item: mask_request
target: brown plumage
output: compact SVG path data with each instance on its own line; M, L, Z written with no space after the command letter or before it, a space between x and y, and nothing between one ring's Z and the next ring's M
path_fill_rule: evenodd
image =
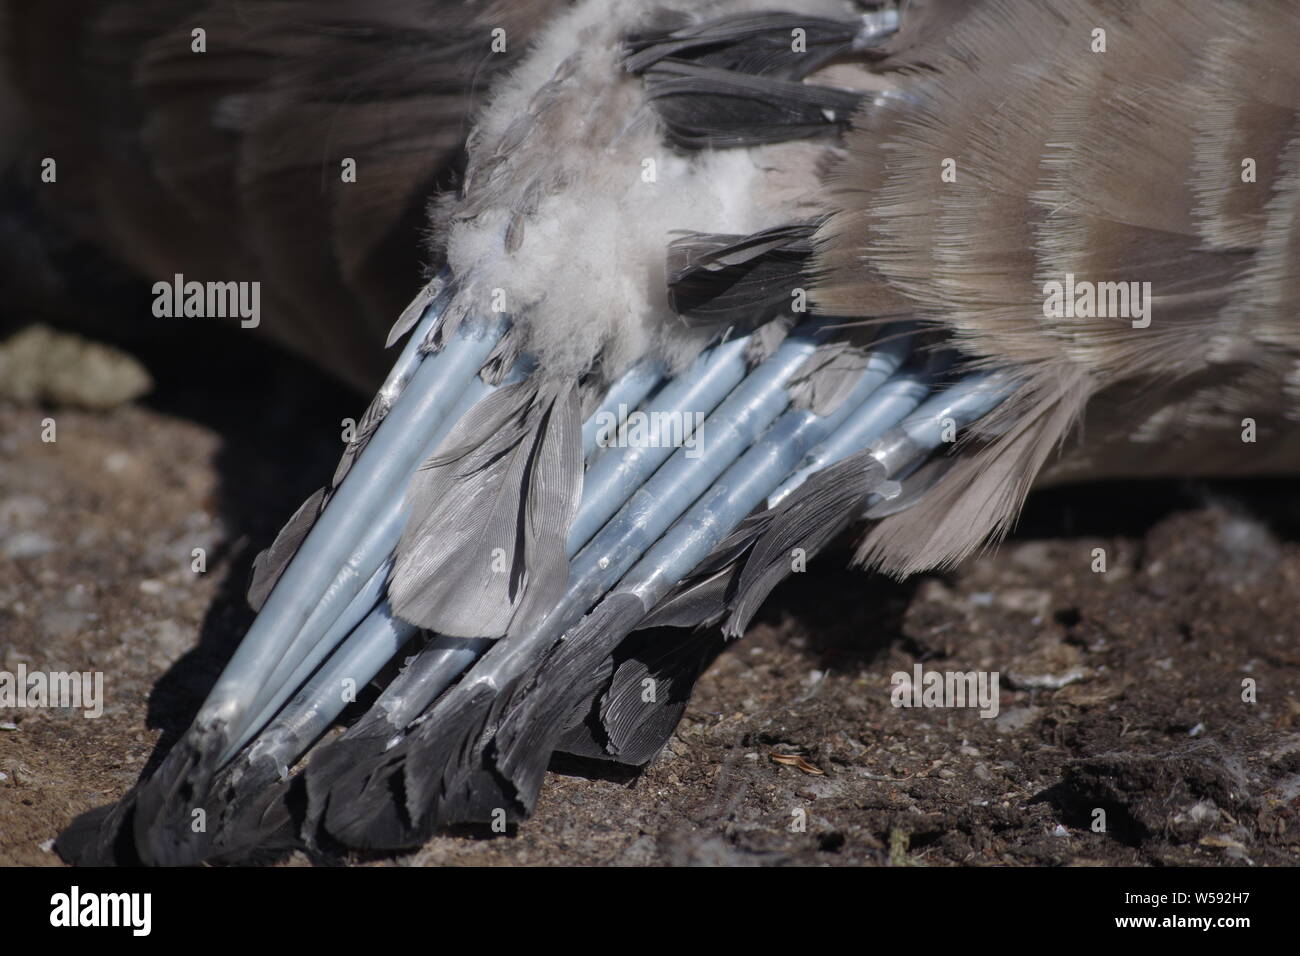
M465 4L418 0L360 4L346 0L272 0L262 3L64 0L57 3L6 2L0 22L6 81L23 108L4 138L25 145L14 159L17 178L31 183L44 212L75 234L98 242L137 274L156 282L182 272L189 279L263 282L263 332L359 388L372 390L390 363L381 350L385 332L421 283L426 203L434 193L453 184L471 114L495 75L525 52L529 35L563 0L479 0ZM57 186L34 186L42 157L59 161ZM357 161L356 182L343 183L340 164L348 157ZM505 51L492 52L491 30L505 29ZM195 28L206 30L206 52L193 51Z
M1156 474L1259 473L1296 468L1300 327L1295 318L1297 195L1300 11L1287 2L1178 3L1065 0L1031 4L987 0L967 5L939 31L930 20L900 34L897 86L907 95L861 112L824 193L832 214L820 233L816 301L828 312L861 317L879 294L881 280L946 333L974 363L1013 369L1021 383L1009 406L985 423L986 440L964 450L961 461L914 508L877 524L858 551L863 561L900 574L954 562L1009 526L1034 481ZM1044 318L1044 284L1071 273L1084 280L1153 283L1150 327L1135 329L1127 319ZM1259 442L1244 445L1239 436L1246 416L1258 421ZM1256 163L1257 181L1241 181L1246 158ZM1094 29L1105 30L1106 52L1093 52ZM941 181L944 160L955 160L955 182Z

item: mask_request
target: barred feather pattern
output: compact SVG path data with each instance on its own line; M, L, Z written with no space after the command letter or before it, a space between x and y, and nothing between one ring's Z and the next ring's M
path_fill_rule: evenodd
M1172 1L1060 0L1033 5L990 0L967 6L945 31L904 27L890 58L897 95L860 114L825 185L830 216L818 233L813 298L827 313L858 316L882 278L969 357L969 365L1008 367L1020 383L1011 401L981 424L961 452L965 459L911 510L882 520L864 539L858 559L897 574L953 563L1009 527L1033 482L1158 470L1187 474L1295 468L1295 385L1300 333L1291 308L1297 267L1294 145L1300 89L1293 53L1300 45L1300 11L1287 2L1187 4ZM1070 276L1094 282L1150 282L1149 327L1136 327L1130 317L1058 317L1045 314L1046 284ZM1255 417L1267 434L1245 447L1239 435L1244 416ZM1158 441L1173 449L1155 461L1133 447ZM1255 181L1243 181L1243 158L1254 158ZM1158 388L1159 409L1142 401Z

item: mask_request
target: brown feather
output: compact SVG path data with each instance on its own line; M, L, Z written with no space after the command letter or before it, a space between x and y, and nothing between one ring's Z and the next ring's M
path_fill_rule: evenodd
M1281 3L1182 4L1169 0L1058 0L1030 5L990 0L968 4L940 30L932 19L905 26L886 65L904 67L894 75L895 95L860 111L843 157L826 175L829 217L819 233L813 299L824 312L871 316L882 280L980 366L1010 368L1021 383L1014 395L957 454L960 459L912 509L882 520L863 543L859 558L899 574L953 562L1010 526L1027 490L1045 469L1054 480L1156 470L1189 473L1250 468L1296 467L1296 444L1280 438L1296 415L1300 343L1294 316L1300 183L1294 143L1296 91L1292 52L1300 35L1300 9ZM1098 282L1151 282L1151 326L1137 329L1127 318L1046 318L1044 283L1067 275ZM1266 423L1274 448L1243 451L1240 419L1253 413ZM1240 157L1257 151L1260 177L1252 193L1217 184L1240 175ZM1138 449L1166 440L1179 450L1165 458ZM1107 52L1091 53L1092 30L1106 29ZM942 163L956 160L956 181L941 180ZM1280 64L1250 67L1247 51Z
M388 324L420 285L426 198L453 177L469 119L491 76L510 65L527 46L527 38L564 0L454 2L450 0L277 0L239 5L202 0L119 0L38 4L6 0L10 38L4 65L31 119L30 156L56 156L61 164L59 190L38 190L50 214L127 260L128 265L153 282L180 272L196 280L262 281L263 331L361 388L374 387L389 361L380 350ZM207 53L191 52L191 28L207 30ZM507 53L491 53L491 29L507 30ZM356 183L341 182L342 159L356 159Z

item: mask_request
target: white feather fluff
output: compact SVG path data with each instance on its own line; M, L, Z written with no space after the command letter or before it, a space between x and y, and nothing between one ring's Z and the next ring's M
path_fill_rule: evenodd
M814 213L818 160L828 147L804 142L683 155L665 145L638 78L627 73L620 63L621 42L656 7L687 11L704 18L765 6L757 0L718 2L676 0L653 5L625 0L585 0L545 29L519 70L500 86L471 138L465 198L450 210L446 244L449 265L462 282L462 303L470 313L502 309L511 314L522 345L549 375L583 375L598 358L609 375L649 352L679 366L697 352L708 332L687 330L671 313L666 298L665 249L681 230L746 234ZM799 5L811 15L844 15L851 7L837 0L815 0Z

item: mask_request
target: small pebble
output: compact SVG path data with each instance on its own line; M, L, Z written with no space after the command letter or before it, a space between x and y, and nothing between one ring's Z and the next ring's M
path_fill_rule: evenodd
M28 531L15 534L5 543L4 552L6 557L12 559L20 559L37 557L50 553L56 549L55 544L48 538L40 533Z
M103 463L105 470L115 474L120 473L126 469L131 463L131 458L127 453L120 451L116 451L106 456Z
M9 527L19 527L32 525L48 511L48 504L43 500L33 495L14 495L0 500L0 524Z
M72 636L84 630L90 616L85 612L63 608L53 607L42 614L40 624L43 631L48 637L57 638Z
M1017 732L1029 726L1042 712L1042 708L1031 706L1014 708L1004 712L996 718L995 725L999 733L1012 733Z

